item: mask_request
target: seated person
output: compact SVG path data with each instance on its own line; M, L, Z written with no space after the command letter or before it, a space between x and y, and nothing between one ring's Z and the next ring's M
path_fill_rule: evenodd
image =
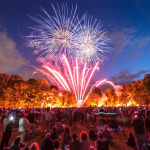
M51 134L49 133L46 134L46 139L44 139L40 146L40 150L52 150L53 148L53 141L51 139Z
M4 150L11 150L10 147L5 147Z
M29 147L29 150L40 150L37 142L33 142Z
M97 135L95 134L94 127L93 125L90 125L89 137L92 141L93 140L97 139Z
M116 130L118 127L118 123L116 119L117 118L113 118L111 123L112 124L108 126Z
M104 129L102 132L104 138L108 140L108 143L112 138L112 137L109 131L107 130L108 126L106 125L105 124Z
M90 148L90 143L88 139L88 135L87 132L83 131L80 133L80 150L89 150Z
M126 141L129 146L134 147L136 146L135 141L135 139L132 133L130 132L128 136L128 140Z
M55 127L54 125L51 132L51 138L52 140L59 139L59 138L56 131L57 129L56 125Z
M76 139L76 133L73 133L72 136L73 139L70 143L70 149L68 150L79 150L80 148L80 144L78 139Z
M54 142L54 150L62 150L59 148L60 144L60 143L58 139L57 138Z
M108 143L107 139L104 138L102 132L99 131L98 134L98 138L95 142L95 148L97 148L97 150L109 150Z
M70 141L71 141L70 128L71 127L67 126L64 131L63 136L63 142L65 145L69 145Z
M25 147L25 144L20 142L21 140L21 136L17 136L14 141L14 142L11 143L10 148L12 150L20 150L20 149Z

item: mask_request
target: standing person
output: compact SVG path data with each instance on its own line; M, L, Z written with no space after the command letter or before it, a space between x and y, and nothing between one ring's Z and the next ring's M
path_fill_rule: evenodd
M56 119L55 124L55 125L57 128L57 133L64 131L64 129L62 125L62 122L61 122Z
M95 123L95 115L93 111L92 111L90 115L91 121L93 126Z
M47 111L44 112L44 117L43 115L44 121L44 125L42 137L44 137L44 132L46 128L47 125L47 132L50 132L50 128L52 116L52 112L51 112L49 107L48 106Z
M3 150L4 145L4 143L6 148L8 145L9 140L11 136L13 123L12 113L10 112L8 112L6 117L3 121L3 135L1 143L1 150Z
M52 117L50 118L52 118L51 121L51 126L52 128L55 124L55 120L56 116L55 111L51 110Z
M69 125L71 125L72 121L72 110L73 109L69 108Z
M7 113L7 109L6 111L5 106L2 111L1 124L3 124L3 120L5 119Z
M107 139L104 138L102 132L99 131L98 134L98 140L95 141L95 146L96 150L109 150L108 143Z
M90 124L90 114L88 110L86 117L86 127L89 128Z
M74 111L72 113L73 122L76 123L77 123L78 114L77 109L74 109Z
M31 109L30 112L27 116L27 118L29 121L29 131L30 137L32 134L34 138L35 136L35 113L31 112L33 111Z
M82 131L80 135L80 150L89 150L90 148L90 144L88 138L88 134L84 131Z
M103 129L102 133L105 139L107 139L108 143L112 138L112 137L110 133L110 131L108 131L107 127L108 129L108 125L104 125L104 131Z
M73 140L70 142L70 146L69 150L80 150L80 143L78 139L76 139L76 133L73 133L72 136Z
M134 119L132 124L135 132L135 138L136 136L138 150L143 150L141 149L146 150L147 148L146 149L147 142L147 138L145 132L144 123L143 118L141 114L135 114Z
M97 139L97 135L95 134L94 127L93 125L90 125L89 136L90 140L96 140Z
M150 140L150 112L149 114L148 112L147 117L145 120L145 125L147 133L147 136Z
M61 112L59 108L57 110L57 118L60 122L61 120Z
M81 121L81 125L83 125L84 119L84 113L82 109L80 116Z
M24 113L23 114L22 112L21 117L19 121L19 127L18 131L20 132L21 136L21 142L24 142L26 134L27 134L27 131L29 124L28 120L24 117L26 117Z

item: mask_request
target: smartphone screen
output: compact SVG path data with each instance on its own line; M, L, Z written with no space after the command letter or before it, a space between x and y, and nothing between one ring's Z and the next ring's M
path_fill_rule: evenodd
M137 115L134 115L134 118L137 118Z

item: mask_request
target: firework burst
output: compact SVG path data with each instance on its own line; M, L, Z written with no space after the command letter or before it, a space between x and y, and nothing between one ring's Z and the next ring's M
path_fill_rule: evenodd
M84 14L82 18L80 19L76 16L77 6L73 7L73 5L71 11L68 10L67 4L62 4L61 6L57 5L57 7L52 6L54 12L54 16L50 16L43 8L42 10L46 16L46 17L39 15L37 15L41 18L39 19L32 17L30 18L39 24L37 27L32 27L33 33L29 36L27 37L30 39L28 45L33 48L35 49L34 52L35 54L39 54L39 56L44 55L45 57L45 61L52 60L59 60L59 59L62 53L63 54L67 56L71 59L73 59L77 57L79 58L81 63L83 63L87 62L87 66L91 66L93 65L98 61L102 63L108 58L103 55L111 50L109 46L108 45L110 41L107 37L106 35L106 31L102 29L102 24L92 17L91 17Z
M88 65L92 66L94 64L99 61L100 62L102 63L108 58L103 55L107 52L110 52L111 48L109 46L110 41L109 38L107 38L105 30L102 30L102 26L100 22L101 21L97 22L97 20L92 17L85 15L84 16L84 25L80 24L80 28L78 30L78 41L77 45L78 49L77 53L79 58L83 63L88 62Z
M42 10L46 16L44 17L38 14L39 18L39 19L32 17L30 18L33 20L39 24L39 25L35 27L30 28L34 31L33 32L29 37L28 35L29 41L28 46L29 46L35 49L34 53L42 55L46 56L45 57L45 61L52 60L59 60L61 54L64 54L70 57L70 58L74 58L76 55L76 46L77 36L76 32L79 25L79 19L77 19L76 10L77 12L77 6L73 7L73 5L71 11L68 10L67 4L62 4L61 6L57 5L57 7L52 6L54 12L54 16L50 16L42 7Z

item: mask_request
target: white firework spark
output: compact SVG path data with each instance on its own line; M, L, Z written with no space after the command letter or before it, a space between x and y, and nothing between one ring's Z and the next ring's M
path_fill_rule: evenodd
M62 4L61 6L57 5L57 8L52 5L53 10L55 15L51 17L42 7L42 10L46 16L46 17L39 15L37 15L41 18L39 19L32 17L30 18L39 24L37 27L31 28L33 31L32 35L28 36L30 40L29 41L28 45L36 50L35 51L36 54L44 55L45 57L45 61L50 60L59 60L61 54L64 54L70 57L70 58L74 58L76 55L76 44L75 44L77 39L76 34L77 29L79 25L79 21L78 21L76 13L77 10L77 6L73 7L73 5L70 12L68 8L67 4Z
M103 62L108 58L103 55L107 52L110 52L111 48L109 46L110 41L109 38L107 38L105 30L102 30L102 26L100 22L101 21L97 22L97 20L92 17L85 15L84 16L84 22L83 26L80 22L80 27L78 30L78 41L77 45L78 49L77 54L82 63L87 62L91 67L94 63L99 62L103 63Z

